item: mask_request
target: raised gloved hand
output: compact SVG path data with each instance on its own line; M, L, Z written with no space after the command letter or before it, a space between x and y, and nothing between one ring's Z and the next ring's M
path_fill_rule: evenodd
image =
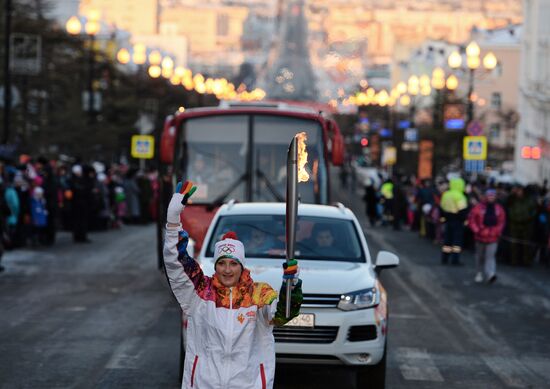
M299 272L298 261L294 259L290 260L290 261L283 263L283 283L285 284L290 281L294 287L298 282L299 280Z
M184 184L181 181L177 184L175 193L173 195L168 207L167 214L167 222L171 224L180 224L180 215L183 211L189 199L193 194L197 188L192 182L186 180Z

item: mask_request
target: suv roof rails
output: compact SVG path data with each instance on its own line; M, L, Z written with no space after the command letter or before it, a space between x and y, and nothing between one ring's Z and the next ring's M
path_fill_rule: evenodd
M343 213L345 213L346 209L346 207L340 202L334 202L330 205L332 205L336 207Z

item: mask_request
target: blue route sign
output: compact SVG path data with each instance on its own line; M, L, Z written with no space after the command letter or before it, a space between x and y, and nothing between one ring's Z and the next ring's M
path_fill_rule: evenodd
M464 163L464 167L466 172L482 172L485 168L485 160L465 160Z

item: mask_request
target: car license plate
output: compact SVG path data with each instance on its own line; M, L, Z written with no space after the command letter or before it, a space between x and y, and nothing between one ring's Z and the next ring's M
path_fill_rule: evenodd
M300 314L296 317L287 323L286 326L301 327L306 327L313 328L315 324L315 316L314 314L306 313L302 313L304 314Z

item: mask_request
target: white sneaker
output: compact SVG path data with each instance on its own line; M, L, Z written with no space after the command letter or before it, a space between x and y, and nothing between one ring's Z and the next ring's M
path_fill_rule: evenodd
M481 272L478 272L475 277L475 279L474 279L476 283L480 283L483 282L483 276Z

